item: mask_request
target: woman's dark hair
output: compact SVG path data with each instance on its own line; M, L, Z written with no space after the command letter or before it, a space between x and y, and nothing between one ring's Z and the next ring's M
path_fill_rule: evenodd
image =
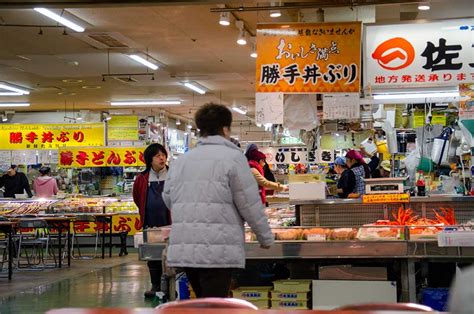
M144 154L144 158L146 166L146 168L145 172L149 172L152 166L152 162L155 155L156 155L160 152L164 154L167 159L168 155L167 152L163 145L156 143L152 143L154 144L151 144L145 149Z
M39 171L42 175L46 175L50 173L51 170L50 167L41 167L39 170Z
M204 137L216 135L223 135L223 127L231 127L232 121L232 114L230 110L225 106L213 103L209 103L204 105L196 112L195 117L195 121L198 129L200 129L200 136Z

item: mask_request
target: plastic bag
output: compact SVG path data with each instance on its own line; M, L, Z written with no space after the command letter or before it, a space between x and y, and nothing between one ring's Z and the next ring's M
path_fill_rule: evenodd
M416 171L420 161L420 155L418 149L415 149L415 150L408 154L404 161L405 166L409 177L409 181L414 182L414 181L416 177Z

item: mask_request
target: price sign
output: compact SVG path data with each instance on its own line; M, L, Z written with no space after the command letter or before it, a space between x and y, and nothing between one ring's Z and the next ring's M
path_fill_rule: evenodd
M410 195L408 193L404 193L402 194L367 194L363 195L362 200L363 204L369 204L390 203L409 203L410 199Z

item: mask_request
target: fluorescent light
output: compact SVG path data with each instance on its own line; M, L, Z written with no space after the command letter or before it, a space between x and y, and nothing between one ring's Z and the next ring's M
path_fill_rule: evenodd
M243 30L239 32L239 35L237 40L237 44L242 45L246 45L247 43L246 35L246 31L244 30Z
M242 109L238 107L233 106L232 109L233 110L238 113L242 115L246 115L247 113L247 111Z
M199 86L197 86L197 84L193 82L185 82L184 85L185 86L194 91L202 95L206 94L206 90L205 90Z
M282 15L280 10L271 10L270 13L270 17L275 18L281 17L281 15Z
M139 100L137 101L112 101L111 104L113 106L136 106L140 105L144 106L155 105L180 105L182 101L178 100Z
M0 92L0 96L18 96L23 95L23 94L15 92Z
M431 93L414 93L386 94L374 95L373 98L375 100L381 100L402 99L415 99L432 98L453 97L459 97L459 92L433 92Z
M138 55L132 54L134 55L129 55L130 58L153 70L157 70L158 68L159 67L155 64L143 58Z
M44 15L71 29L77 32L84 32L85 28L79 25L74 23L63 17L45 8L34 8L35 11Z
M12 92L16 92L17 94L24 95L28 95L30 92L24 89L23 89L9 85L8 85L4 83L0 83L0 89L3 89L8 90ZM6 96L13 96L11 95L3 95Z
M426 3L423 3L418 5L418 10L423 11L431 10L430 9L430 5Z
M222 12L220 15L219 24L223 26L229 26L230 24L230 13L228 12Z
M30 105L30 103L0 103L0 107L29 107Z

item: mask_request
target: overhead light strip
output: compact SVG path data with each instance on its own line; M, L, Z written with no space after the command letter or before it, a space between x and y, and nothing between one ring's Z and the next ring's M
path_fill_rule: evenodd
M233 110L238 113L242 115L246 115L247 113L248 112L238 107L234 107L236 106L232 107L232 111Z
M139 63L140 63L153 70L157 70L159 68L158 65L155 64L145 59L138 55L132 54L133 55L128 55L129 57Z
M0 89L2 89L17 93L17 95L28 95L30 92L24 89L23 89L9 85L4 83L0 83ZM3 95L6 96L15 96L10 94L8 95Z
M375 100L382 100L403 99L414 99L433 98L454 97L459 97L459 92L439 92L435 93L402 93L396 94L398 93L390 94L384 94L374 95L373 98Z
M34 8L35 11L48 17L65 26L77 32L84 32L85 28L61 16L48 9L44 8Z
M190 89L202 95L206 94L206 90L200 86L197 85L199 84L192 82L185 82L184 85L185 86Z
M161 105L179 105L182 103L181 100L150 100L148 101L115 101L111 102L112 107L113 106L142 106Z
M0 103L0 107L29 107L30 105L30 103Z

